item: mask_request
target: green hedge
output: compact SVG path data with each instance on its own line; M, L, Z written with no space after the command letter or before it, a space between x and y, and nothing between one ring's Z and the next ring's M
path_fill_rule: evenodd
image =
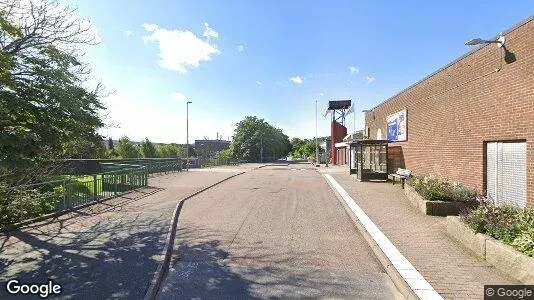
M425 200L434 201L449 201L472 202L476 202L477 198L477 194L476 190L462 185L458 183L454 183L434 176L426 176L424 177L415 177L408 181L408 184L414 188Z
M501 206L496 206L490 203L484 202L478 208L467 212L462 218L475 232L485 234L513 247L517 250L529 256L534 257L534 208L527 208L523 209L518 207L505 205Z

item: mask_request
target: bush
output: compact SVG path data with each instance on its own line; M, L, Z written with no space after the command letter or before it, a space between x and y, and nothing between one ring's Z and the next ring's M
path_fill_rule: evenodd
M530 230L528 231L522 232L515 238L511 244L515 249L529 256L534 257L534 230Z
M51 189L47 188L23 189L13 189L4 185L0 185L0 228L17 223L21 221L30 219L54 212L62 197L63 193L63 186L55 187Z
M482 201L478 208L468 212L461 216L465 223L476 232L485 234L513 247L517 250L530 256L534 256L534 208L528 208L522 209L518 207L506 205L496 206L494 204Z
M475 202L477 195L476 190L464 186L458 183L452 183L436 177L428 176L423 177L416 177L408 182L425 200L434 201L452 201L471 202Z

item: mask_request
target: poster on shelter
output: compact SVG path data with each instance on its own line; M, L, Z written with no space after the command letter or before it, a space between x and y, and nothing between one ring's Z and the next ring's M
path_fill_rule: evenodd
M392 142L401 141L407 141L407 118L406 109L398 112L394 114L390 115L386 118L387 124L387 137L388 141Z

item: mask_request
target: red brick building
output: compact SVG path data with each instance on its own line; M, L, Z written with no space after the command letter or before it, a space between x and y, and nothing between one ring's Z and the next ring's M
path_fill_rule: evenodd
M482 45L409 87L365 113L365 133L371 139L386 139L398 129L391 121L395 114L404 112L406 137L396 142L390 142L388 146L389 173L394 172L397 167L406 167L418 175L434 174L478 189L499 203L510 202L520 205L534 207L534 18L530 17L504 33L505 40L504 48L495 43Z

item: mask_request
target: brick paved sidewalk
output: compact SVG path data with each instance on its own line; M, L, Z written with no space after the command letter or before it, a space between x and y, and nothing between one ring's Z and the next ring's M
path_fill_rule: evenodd
M411 206L399 185L394 186L390 183L358 182L354 177L347 174L332 174L332 176L347 192L368 216L434 288L444 299L483 299L483 284L521 284L516 281L507 277L489 264L473 256L466 250L447 235L445 218L424 215Z
M0 299L6 299L5 283L10 279L19 278L22 283L46 283L49 278L62 285L62 294L57 298L94 299L125 298L132 299L142 299L157 267L162 258L160 254L163 248L174 208L179 200L205 187L231 176L236 173L189 173L183 172L150 178L148 187L60 216L29 225L19 230L0 233Z

